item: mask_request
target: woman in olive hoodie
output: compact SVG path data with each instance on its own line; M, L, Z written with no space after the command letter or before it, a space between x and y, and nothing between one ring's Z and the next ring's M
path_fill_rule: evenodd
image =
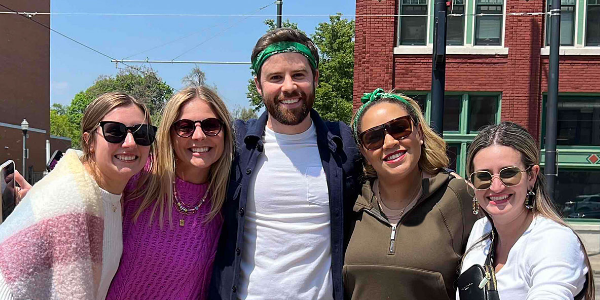
M361 99L364 103L356 113L352 125L361 152L365 159L365 173L366 181L356 202L351 220L351 233L345 257L344 274L345 299L455 299L455 290L453 284L458 275L458 265L464 252L471 228L478 217L472 213L472 197L467 190L466 182L444 171L449 162L446 152L446 144L426 123L417 103L408 97L384 92L379 88Z

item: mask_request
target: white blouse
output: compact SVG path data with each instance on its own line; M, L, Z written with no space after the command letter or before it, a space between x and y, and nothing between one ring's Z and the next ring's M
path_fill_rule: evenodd
M588 268L585 264L585 257L580 243L576 235L571 229L544 217L537 216L511 249L506 263L496 275L500 299L572 299L582 291L586 278ZM467 251L461 270L461 274L474 264L484 265L489 249L491 240L487 239L471 248L482 236L491 231L491 224L486 217L476 222L470 234L467 246Z

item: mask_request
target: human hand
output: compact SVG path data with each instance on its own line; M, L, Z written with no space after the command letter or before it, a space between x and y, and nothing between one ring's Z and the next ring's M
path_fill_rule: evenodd
M15 170L14 177L15 181L18 185L18 188L16 185L15 188L17 197L16 198L16 204L17 204L25 197L28 192L32 187L17 170Z

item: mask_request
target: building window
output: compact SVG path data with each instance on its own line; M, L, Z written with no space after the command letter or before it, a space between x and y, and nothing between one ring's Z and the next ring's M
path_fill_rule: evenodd
M575 0L561 0L560 35L560 44L564 46L574 46L575 19ZM550 45L551 31L551 17L548 16L546 19L546 45ZM547 0L547 11L551 10L551 0Z
M467 151L468 147L477 134L478 129L486 125L496 124L499 122L500 106L501 97L499 93L480 93L474 94L460 93L452 92L454 93L445 95L444 108L443 134L448 146L447 153L450 160L450 168L454 169L461 176L466 176L465 163ZM407 91L405 94L416 100L423 109L428 123L430 119L431 110L435 109L431 103L431 94L423 94L423 92L411 92Z
M600 170L596 169L559 169L555 190L555 201L558 205L562 213L563 217L574 218L581 218L600 219Z
M493 95L489 96L469 96L469 109L467 129L469 133L479 131L483 127L492 124L496 123L498 108L498 95Z
M587 18L586 24L587 28L586 33L586 46L600 46L600 0L588 0L587 9L587 14L586 18Z
M407 96L414 100L418 103L423 115L426 115L426 110L427 94L407 94Z
M457 171L458 164L457 164L460 159L460 155L461 145L460 143L456 144L448 144L447 147L447 154L450 162L449 167L451 169Z
M447 10L448 17L447 18L447 45L464 45L464 33L465 15L464 17L465 9L465 0L452 0L452 7Z
M503 0L476 0L476 12L475 45L491 45L498 46L502 45L503 15Z
M444 104L443 129L445 131L449 131L458 132L460 129L459 125L462 102L462 95L445 95Z
M557 145L597 146L600 146L600 96L590 97L575 97L559 96L558 103L558 115L557 124L558 128L557 135Z
M428 11L427 0L401 0L399 11L400 16L399 19L399 45L426 45L427 39L427 29Z

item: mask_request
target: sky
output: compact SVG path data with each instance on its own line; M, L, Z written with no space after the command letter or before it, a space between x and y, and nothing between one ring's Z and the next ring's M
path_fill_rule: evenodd
M51 19L51 28L115 59L218 61L250 61L250 54L258 38L266 32L267 26L263 23L266 18L275 19L277 10L274 0L188 1L160 1L156 0L134 1L114 0L92 1L70 0L51 0ZM111 63L111 59L75 43L55 33L50 34L50 102L68 106L76 93L88 89L100 75L114 75L125 66ZM341 0L283 0L283 20L287 19L298 24L299 28L311 35L319 23L329 21L328 15L342 13L352 19L355 12L355 1ZM219 93L230 109L250 106L246 95L248 79L252 77L249 65L204 65L199 65L206 75L206 82L217 87ZM180 80L193 68L195 64L131 64L137 66L152 67L165 82L177 90L183 87ZM121 16L96 14L156 14L219 15L215 16Z

